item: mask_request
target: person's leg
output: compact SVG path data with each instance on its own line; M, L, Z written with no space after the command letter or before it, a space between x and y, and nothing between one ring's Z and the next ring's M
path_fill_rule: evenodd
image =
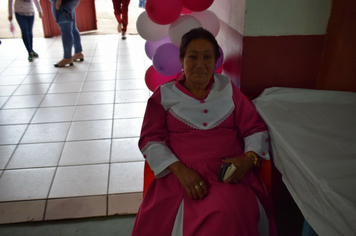
M122 15L122 39L126 39L126 34L128 22L128 8L130 1L131 0L122 0L122 9L121 7Z
M81 41L80 33L77 27L76 20L76 13L74 9L72 14L73 20L72 31L74 42L74 51L75 53L79 53L82 52L82 48Z
M16 19L20 27L22 36L22 39L27 51L28 51L29 55L32 51L31 42L29 38L29 33L28 35L29 29L28 29L29 27L28 20L27 16L21 15L17 13L15 13Z
M121 10L122 14L122 31L125 32L127 31L128 19L128 9L130 1L131 0L122 0L121 3L122 1L122 6Z
M72 24L72 20L68 13L70 10L62 5L59 10L56 10L56 0L50 0L52 5L51 9L54 17L61 32L61 35L64 54L63 52L63 59L59 62L54 64L55 67L62 67L68 65L73 65L73 61L71 53L73 44Z
M62 23L58 23L58 25L62 35L61 35L63 47L64 55L63 53L63 58L67 59L71 59L72 57L73 36L72 32L73 30L73 23L71 22L60 22Z
M84 60L84 56L82 53L82 49L80 33L77 27L76 20L76 13L74 9L73 12L72 16L73 20L73 31L72 31L74 42L74 53L75 53L72 58L73 58L74 61L78 61L76 60L82 61Z
M118 24L118 29L117 27L119 34L122 30L122 23L121 12L122 14L121 9L121 0L112 0L113 4L114 12L114 14L117 20Z
M33 32L34 18L36 17L32 16L27 16L28 18L28 33L29 37L30 45L31 54L35 57L38 57L38 55L35 51L34 53L33 46Z
M139 0L139 7L142 7L143 9L144 5L144 0Z

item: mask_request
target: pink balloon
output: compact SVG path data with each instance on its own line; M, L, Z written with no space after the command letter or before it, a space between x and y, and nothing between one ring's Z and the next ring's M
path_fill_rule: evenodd
M217 61L216 66L216 70L220 68L222 64L224 59L224 55L221 47L219 45L219 50L221 55L220 56Z
M179 59L179 48L173 44L171 43L167 43L158 47L153 55L152 59L153 65L157 72L163 75L167 76L171 76L176 74L180 72L182 68L182 66Z
M175 78L176 76L177 75L169 76L165 76L158 73L152 65L147 70L145 74L145 82L150 91L154 92L158 86L162 85L162 84L171 80Z
M197 28L202 26L198 19L190 15L181 15L178 19L169 26L168 34L170 39L171 39L172 43L178 47L180 46L182 36L189 31L194 28Z
M180 0L147 0L146 3L145 8L149 18L155 23L158 24L164 25L169 24L173 22L180 16L182 9L182 1Z
M183 7L181 13L182 14L187 15L191 13L192 13L192 11L187 9Z
M223 70L223 65L221 65L220 68L216 69L215 72L216 73L221 74Z
M147 57L151 59L152 60L153 55L156 49L160 46L166 43L171 43L171 41L169 37L167 37L159 41L146 41L145 46L145 50Z
M192 16L199 20L199 21L202 25L202 27L209 31L215 36L217 36L218 33L220 28L220 22L218 18L215 13L209 10L205 10L205 11L198 12L194 12L189 15Z
M194 11L203 11L210 7L214 1L215 0L182 0L183 6L189 10Z

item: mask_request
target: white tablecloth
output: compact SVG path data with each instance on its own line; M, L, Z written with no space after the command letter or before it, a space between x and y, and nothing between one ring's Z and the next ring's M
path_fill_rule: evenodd
M271 138L272 149L275 165L282 175L282 179L305 218L317 233L322 236L333 236L337 235L352 236L356 235L356 93L348 92L313 90L274 87L267 89L257 98L253 101L257 110L268 126Z

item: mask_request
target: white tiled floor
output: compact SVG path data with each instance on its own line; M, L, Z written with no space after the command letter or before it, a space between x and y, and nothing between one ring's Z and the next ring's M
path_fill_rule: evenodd
M143 175L144 162L137 145L138 138L146 103L150 93L144 82L145 71L151 64L144 51L144 40L139 36L129 35L127 40L121 40L118 35L96 35L92 36L81 36L85 60L67 68L54 68L53 63L61 59L62 47L60 38L34 38L34 48L41 56L32 62L28 62L26 51L21 39L2 39L0 49L0 223L49 220L136 213L142 197Z

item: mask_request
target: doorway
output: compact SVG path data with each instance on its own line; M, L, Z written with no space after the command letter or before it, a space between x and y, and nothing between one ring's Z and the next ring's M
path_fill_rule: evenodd
M97 30L86 32L81 33L87 35L94 34L102 35L109 34L117 34L117 22L115 17L113 8L112 4L112 0L95 0L95 6L97 22ZM15 19L14 22L16 31L13 35L9 29L9 22L7 18L8 14L8 1L0 1L0 12L2 12L4 17L0 25L2 26L0 30L0 38L21 38L21 30ZM139 15L145 10L139 7L139 0L131 0L129 7L129 22L127 32L129 34L137 34L136 26L136 22ZM42 21L39 17L36 11L34 24L33 29L33 36L43 38L44 36Z

